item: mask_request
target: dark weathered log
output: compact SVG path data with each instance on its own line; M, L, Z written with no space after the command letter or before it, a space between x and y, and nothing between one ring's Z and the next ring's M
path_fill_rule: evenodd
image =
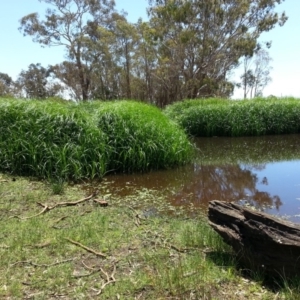
M232 246L238 258L239 264L248 270L260 271L269 276L284 279L290 278L296 276L300 277L300 225L289 222L269 215L265 213L260 212L240 206L234 203L231 203L215 200L210 202L208 214L209 222L213 229L222 236L223 240L228 244Z

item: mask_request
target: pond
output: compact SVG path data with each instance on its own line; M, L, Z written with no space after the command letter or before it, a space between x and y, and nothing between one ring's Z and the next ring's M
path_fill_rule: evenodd
M220 137L195 139L195 144L197 148L197 156L192 164L172 170L151 172L147 174L113 175L106 177L114 191L123 194L129 194L138 188L154 189L164 191L172 205L189 207L191 205L206 209L210 200L234 201L243 205L249 206L268 213L282 217L294 222L300 223L300 135L276 135L272 136L228 138Z

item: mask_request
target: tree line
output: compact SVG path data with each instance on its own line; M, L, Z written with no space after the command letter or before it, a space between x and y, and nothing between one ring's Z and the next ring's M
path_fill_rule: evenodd
M266 76L260 73L263 79L258 82L255 72L257 66L267 66L256 61L266 62L266 52L258 41L261 34L271 30L277 25L283 26L287 19L285 13L278 14L275 8L285 0L149 0L147 22L140 19L135 23L128 22L126 13L117 11L114 0L39 0L48 3L49 7L42 18L35 12L23 17L20 21L20 31L23 35L32 37L33 41L45 46L61 46L65 48L66 59L58 64L44 67L39 64L31 64L27 70L22 70L16 81L12 80L8 74L0 73L0 95L9 95L21 97L45 99L49 97L66 95L75 101L123 99L137 99L162 107L173 102L188 98L214 97L230 97L237 85L230 79L230 75L244 59L245 70L240 84L246 96L249 91L259 93L267 83ZM249 69L249 61L256 56L254 71Z

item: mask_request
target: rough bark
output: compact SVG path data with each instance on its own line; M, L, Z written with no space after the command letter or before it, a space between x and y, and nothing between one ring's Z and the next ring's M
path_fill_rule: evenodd
M264 213L240 206L234 203L230 203L214 200L209 203L209 209L208 213L209 223L216 232L220 234L225 242L233 247L238 259L240 265L247 269L255 271L259 271L270 277L284 279L300 276L300 225L277 218Z

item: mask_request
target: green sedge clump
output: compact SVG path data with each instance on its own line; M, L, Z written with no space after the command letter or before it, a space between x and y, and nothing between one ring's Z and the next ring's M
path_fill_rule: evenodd
M109 155L108 171L117 172L140 172L158 169L168 168L183 164L190 160L192 152L192 146L183 130L176 124L168 119L158 108L145 104L133 101L114 101L116 102L82 104L86 109L95 113L96 117L95 121L100 130L104 132L108 138Z
M165 110L166 115L177 122L187 133L196 136L255 136L273 134L287 134L300 132L300 100L292 98L274 99L257 98L252 100L224 100L220 99L196 100L188 100L168 106Z
M191 158L192 147L184 131L162 114L160 110L151 106L131 101L123 101L108 103L99 102L76 104L70 102L0 99L0 171L14 174L47 178L55 181L71 179L75 180L87 178L100 178L105 174L111 172L141 172L156 169L167 168L183 164Z
M1 171L7 172L20 175L34 176L42 178L60 178L67 179L92 178L98 176L102 176L106 170L106 164L107 160L105 148L105 135L96 127L88 123L86 116L76 109L75 105L70 103L65 105L49 101L42 102L38 101L18 100L11 101L0 100L0 159Z

